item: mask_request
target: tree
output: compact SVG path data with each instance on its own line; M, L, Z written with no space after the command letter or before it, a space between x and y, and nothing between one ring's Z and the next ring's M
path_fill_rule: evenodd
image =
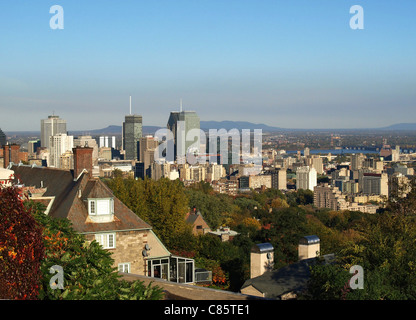
M24 198L15 187L8 187L4 188L0 187L0 299L36 299L38 295L41 276L40 267L41 262L44 255L44 246L42 240L42 230L31 215L31 209L24 207Z
M416 236L416 224L415 217L386 212L373 219L365 219L355 226L355 230L361 235L348 241L336 252L337 260L336 265L319 265L313 267L307 295L314 298L331 299L341 299L378 300L401 300L416 299L416 244L414 240ZM347 285L343 287L341 279L346 279L341 273L345 275L354 264L362 267L364 271L364 289L357 289L353 290ZM348 278L352 277L351 273Z
M186 231L186 226L185 215L188 210L188 199L185 193L183 186L179 180L172 181L166 178L163 178L156 181L149 178L134 180L136 179L125 179L118 177L119 178L106 180L107 185L111 188L115 196L118 198L128 207L142 219L150 224L157 235L168 248L174 242L176 237Z
M278 210L274 209L270 218L264 222L270 224L270 228L262 229L254 238L255 241L260 242L270 242L275 249L274 259L275 261L275 269L298 260L298 247L299 239L307 234L306 223L306 216L303 209L296 207L287 208Z
M232 203L232 199L228 196L224 194L207 194L202 191L189 188L185 191L189 201L189 207L196 207L200 212L210 227L214 229L220 226L225 223L227 219L235 209Z
M386 211L390 212L394 214L403 215L416 215L416 179L414 178L408 183L399 184L393 180L393 182L396 186L395 188L391 188L391 193L387 202Z
M347 270L338 264L332 264L326 265L317 257L317 262L311 269L311 276L307 285L307 289L300 297L300 299L315 300L338 300L345 299L346 295L349 291L348 283L351 276Z

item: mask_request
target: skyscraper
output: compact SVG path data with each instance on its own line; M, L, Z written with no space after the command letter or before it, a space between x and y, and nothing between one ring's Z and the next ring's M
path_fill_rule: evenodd
M296 188L297 190L302 189L306 190L308 189L312 191L313 191L315 186L317 186L317 173L315 168L312 168L308 166L303 166L305 167L301 167L297 168L296 175Z
M52 115L47 117L49 118L47 119L42 119L41 122L41 147L45 147L49 149L50 137L52 137L60 133L67 133L66 122L66 120L60 119L59 116Z
M61 168L61 157L65 152L70 151L71 151L74 145L73 142L73 136L69 136L65 133L60 133L50 137L49 148L50 146L50 163L48 163L49 168L50 167Z
M197 129L199 132L200 126L200 120L198 116L195 111L183 111L175 112L171 112L167 125L167 128L173 133L174 139L174 152L175 160L177 160L178 155L182 156L186 156L187 152L192 151L190 150L192 145L197 150L193 150L199 152L200 148L199 139L195 137L192 141L186 141L186 138L191 129ZM179 139L182 139L182 149L180 142L179 144Z
M123 144L123 150L125 150L125 160L137 160L139 157L138 153L139 153L138 145L139 141L142 136L142 116L138 115L126 115L123 124L123 140L122 138Z
M0 127L0 147L6 145L6 136L2 130L1 129Z

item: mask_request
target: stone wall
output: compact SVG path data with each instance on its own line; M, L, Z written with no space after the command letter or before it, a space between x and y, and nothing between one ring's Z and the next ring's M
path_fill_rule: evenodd
M148 230L140 231L134 231L121 231L115 232L116 236L116 240L115 241L116 245L115 249L106 249L112 253L112 257L114 260L114 266L118 268L118 264L123 263L130 263L130 272L136 274L141 275L145 275L146 268L144 258L142 254L145 245L148 241ZM95 240L95 235L93 234L86 235L87 241Z

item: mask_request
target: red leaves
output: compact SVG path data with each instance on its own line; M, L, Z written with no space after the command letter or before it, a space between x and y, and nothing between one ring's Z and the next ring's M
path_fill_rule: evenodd
M15 187L10 187L6 188L0 188L0 288L0 299L36 299L39 287L38 284L41 276L40 267L40 262L43 257L44 249L42 238L42 229L38 226L29 209L26 209L23 203L23 198Z

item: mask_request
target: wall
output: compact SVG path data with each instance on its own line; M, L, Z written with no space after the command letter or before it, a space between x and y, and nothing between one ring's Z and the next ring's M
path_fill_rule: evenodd
M146 230L142 231L135 230L131 231L121 231L115 232L116 236L116 249L106 249L112 253L112 257L114 260L114 266L117 267L119 263L130 263L130 272L136 274L145 275L145 265L144 258L142 254L142 249L143 251L145 245L148 241L148 231ZM86 235L87 241L95 240L95 235L93 234Z

